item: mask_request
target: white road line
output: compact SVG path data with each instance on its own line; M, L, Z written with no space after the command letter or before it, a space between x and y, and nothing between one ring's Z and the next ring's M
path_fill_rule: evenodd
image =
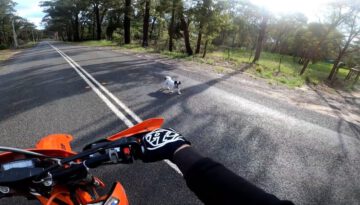
M84 69L77 63L72 59L60 50L58 49L62 54L70 60L73 64L77 66L78 70L79 69L90 79L102 90L113 100L127 113L137 122L142 122L142 120L132 111L123 103L117 98L100 83L94 78Z
M112 99L123 109L137 122L142 122L141 118L138 116L132 111L123 103L109 91L103 86L77 63L63 52L59 49L49 43L48 43L51 47L61 55L74 69L84 80L93 90L108 106L117 116L120 119L129 127L133 127L133 123L128 119L127 119L125 115L121 113L121 111L115 107L105 95L101 93L97 87L92 83L93 82L104 92ZM182 173L177 166L170 161L168 160L164 160L165 164L166 163L178 173L178 174L183 175ZM85 74L89 79L87 79L84 75ZM82 73L77 69L79 69L84 73ZM90 78L92 81L91 83L90 79L89 81Z
M65 56L55 47L50 44L49 45L59 53L74 69L80 76L93 90L105 103L115 114L118 118L122 120L128 127L130 127L134 125L131 121L127 119L125 115L120 112L118 108L103 94L102 94L96 86L82 74L70 60Z

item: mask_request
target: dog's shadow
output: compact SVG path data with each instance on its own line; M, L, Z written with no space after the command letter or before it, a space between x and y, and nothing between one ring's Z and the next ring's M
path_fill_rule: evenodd
M161 91L162 90L158 90L154 92L147 94L151 97L156 98L164 98L173 96L177 96L179 95L175 92L173 93L169 93L171 92L167 90Z

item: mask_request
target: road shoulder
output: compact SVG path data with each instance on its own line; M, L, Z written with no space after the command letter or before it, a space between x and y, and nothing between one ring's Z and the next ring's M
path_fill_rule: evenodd
M197 74L210 76L213 78L220 78L229 75L234 82L243 88L247 87L247 88L256 93L268 97L302 108L341 119L354 124L360 125L360 91L356 90L349 92L339 90L331 89L327 86L321 85L316 86L308 84L299 88L291 88L278 84L278 85L269 83L266 79L263 79L244 71L246 67L246 64L236 70L229 68L216 66L180 59L172 59L160 54L140 52L134 52L128 49L117 48L109 47L97 47L98 49L105 50L109 50L122 53L128 55L136 55L137 57L162 63L175 66L186 71Z

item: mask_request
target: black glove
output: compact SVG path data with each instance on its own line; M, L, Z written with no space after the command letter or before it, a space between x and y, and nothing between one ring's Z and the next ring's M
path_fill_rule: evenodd
M142 154L141 159L145 162L152 162L159 161L165 159L172 159L174 152L181 146L186 144L190 145L190 142L186 140L183 136L174 130L170 129L161 128L148 133L142 137L142 143L141 148Z

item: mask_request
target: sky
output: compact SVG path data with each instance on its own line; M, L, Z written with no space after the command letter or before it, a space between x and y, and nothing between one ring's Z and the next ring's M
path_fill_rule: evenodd
M12 0L17 3L16 7L15 8L17 12L17 16L18 15L24 18L33 23L40 29L43 27L40 24L42 19L45 14L42 12L42 8L39 5L39 3L43 0Z
M332 0L248 0L258 6L263 7L275 14L283 13L287 13L300 12L304 14L308 17L309 21L317 21L320 16L318 15L321 8L327 3ZM39 2L43 0L14 0L17 4L16 9L18 15L27 19L31 22L35 24L38 28L42 28L41 23L42 18L45 14L42 12L42 8L39 7Z
M249 0L249 1L258 6L263 7L275 14L279 14L294 13L299 12L305 14L305 16L307 16L309 22L311 22L318 21L321 16L321 12L322 8L324 8L325 5L334 0Z

